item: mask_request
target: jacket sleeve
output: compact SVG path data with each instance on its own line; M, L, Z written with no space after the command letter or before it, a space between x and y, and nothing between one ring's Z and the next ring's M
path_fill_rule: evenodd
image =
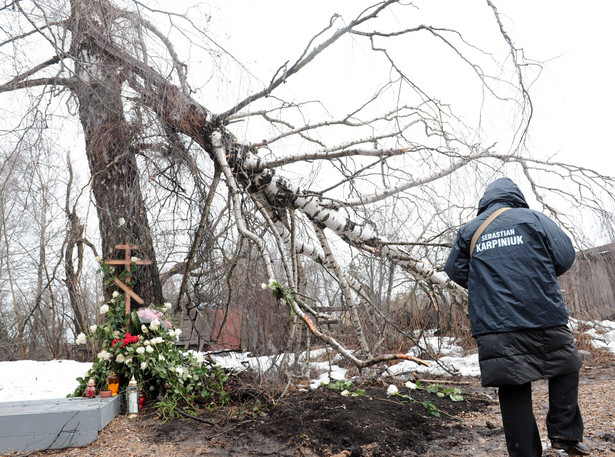
M444 269L451 280L463 287L467 289L468 285L469 261L469 250L467 244L461 235L461 230L457 236L456 240L445 264Z
M572 265L575 259L575 253L574 248L570 239L562 229L553 221L544 214L538 213L541 224L544 230L545 237L545 241L553 262L557 277L566 272Z

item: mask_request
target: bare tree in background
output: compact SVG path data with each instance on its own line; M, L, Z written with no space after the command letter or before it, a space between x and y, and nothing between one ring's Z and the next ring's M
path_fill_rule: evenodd
M232 61L188 14L166 13L138 1L4 1L0 9L5 17L0 40L2 77L0 92L29 108L42 107L48 116L77 116L81 124L102 245L101 256L114 257L114 246L128 237L142 246L141 255L155 261L151 268L143 269L137 292L149 302L162 302L163 283L180 313L206 300L233 302L239 289L223 278L231 278L246 242L259 252L250 285L274 279L288 290L282 304L289 307L289 339L309 328L310 337L327 343L359 368L408 355L381 352L379 330L386 322L395 287L420 286L431 299L463 301L465 294L438 269L451 235L473 209L477 188L495 175L514 170L529 181L537 200L557 217L560 213L547 197L555 194L561 200L595 209L604 216L611 213L597 192L613 195L613 180L589 170L532 158L523 147L532 107L524 78L525 61L508 36L492 1L484 5L499 33L492 41L495 50L483 53L459 31L423 23L414 6L387 0L362 9L352 20L335 14L294 59L287 61L255 92L232 85L220 63ZM367 98L344 100L344 111L323 106L322 100L285 99L285 89L334 48L357 45L371 56L375 76L383 76ZM459 70L468 74L479 89L479 105L513 107L517 117L506 146L482 144L480 118L473 126L414 73L431 65L409 50L427 45L445 59L450 70L443 84L455 87ZM325 309L331 298L345 309L352 340L341 340L329 323L338 319ZM71 251L83 239L74 208L66 204L71 233L65 265L70 275ZM235 102L214 108L213 93L242 93ZM317 265L326 281L311 284L305 273ZM365 280L368 268L378 268L376 285ZM198 59L202 60L197 74L187 72ZM120 217L127 221L127 230L117 224ZM203 67L212 77L203 82ZM191 80L203 86L193 90ZM326 68L332 77L338 70ZM435 296L434 289L448 293Z

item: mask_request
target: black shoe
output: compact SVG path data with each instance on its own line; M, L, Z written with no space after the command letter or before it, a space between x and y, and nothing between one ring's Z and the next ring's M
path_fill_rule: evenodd
M560 449L566 451L570 455L590 455L590 448L582 443L577 441L573 441L558 439L551 440L552 444L552 448L556 449Z

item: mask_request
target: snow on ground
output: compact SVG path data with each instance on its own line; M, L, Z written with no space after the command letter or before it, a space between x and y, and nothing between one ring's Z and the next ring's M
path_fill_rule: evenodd
M61 398L71 394L78 385L76 378L85 376L92 364L68 360L30 361L0 362L0 402ZM476 376L480 374L477 354L464 355L464 351L450 338L438 338L433 331L423 333L418 339L421 347L438 356L437 361L428 361L429 367L421 366L409 361L403 361L383 369L382 377L404 380L413 372L422 375L445 375L450 371L465 376ZM326 349L312 351L310 356L313 361L310 366L314 375L310 385L313 389L337 379L346 379L346 370L337 365L342 356L336 355L329 361L323 361ZM247 368L258 371L264 371L281 362L282 357L252 357L247 353L231 353L227 355L210 354L216 363L225 368L242 370ZM584 332L592 337L593 345L597 348L606 348L615 354L615 322L609 321L585 322L571 319L570 326L577 330L581 324L590 328ZM412 348L407 355L419 356L419 348ZM294 358L287 361L292 364Z
M83 377L93 364L67 360L38 361L23 360L9 362L0 362L0 402L30 400L62 398L73 393L78 385L76 377Z

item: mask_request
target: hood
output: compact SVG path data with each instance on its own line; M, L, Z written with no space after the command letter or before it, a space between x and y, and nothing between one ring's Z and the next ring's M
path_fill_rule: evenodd
M524 208L529 208L524 196L518 186L509 178L500 178L488 185L488 186L482 198L480 199L478 209L478 214L480 214L491 205L495 203L500 203L515 208L523 207Z

